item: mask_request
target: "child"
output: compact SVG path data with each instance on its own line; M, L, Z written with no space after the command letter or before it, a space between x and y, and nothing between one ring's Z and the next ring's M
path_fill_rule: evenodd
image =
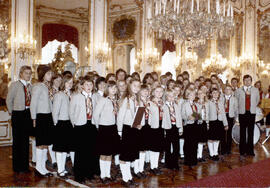
M53 106L52 114L53 118L55 127L56 125L55 132L55 142L53 146L53 149L56 153L56 158L58 170L57 171L58 176L62 178L66 178L67 172L65 169L66 160L67 152L70 152L70 139L72 129L72 125L70 121L69 112L69 106L71 95L71 91L73 84L73 79L71 75L67 74L68 75L64 76L63 81L60 86L60 92L54 95Z
M160 176L161 172L158 168L158 164L160 152L164 152L164 141L165 143L164 136L164 129L162 129L162 121L164 108L164 103L162 99L163 98L164 90L162 86L158 86L152 91L153 97L150 103L149 113L149 117L148 122L150 126L150 131L151 139L149 140L150 148L150 165L151 171L155 174Z
M231 86L230 85L226 85L224 92L224 106L227 119L228 123L228 130L223 132L225 133L224 134L221 141L221 153L222 155L227 154L231 154L232 135L232 129L235 122L238 122L238 103L236 98L233 94L233 90Z
M101 174L100 175L101 180L103 184L108 184L111 180L111 176L110 171L111 167L112 155L119 153L117 149L119 146L120 140L117 129L116 122L116 117L118 110L117 97L116 99L117 90L116 81L108 81L107 86L104 93L104 97L101 97L94 111L93 116L93 121L99 128L98 136L97 141L97 146L99 153L100 157L99 161Z
M183 127L182 123L181 110L180 106L175 103L175 98L174 91L170 89L167 89L166 94L166 102L164 105L164 110L162 124L162 128L165 129L165 140L166 144L165 149L165 161L167 168L171 169L175 169L178 170L179 168L178 162L179 152L179 137L183 132ZM173 148L173 152L171 152L171 144Z
M31 86L30 82L32 73L31 67L27 66L21 66L19 76L20 80L12 83L9 88L6 100L7 107L10 114L11 114L12 132L13 141L12 146L12 157L13 171L18 173L21 172L25 172L29 171L29 135L31 135L30 131L31 131L33 125L32 122L29 107L30 109L31 93Z
M52 132L51 132L53 124L52 113L52 103L49 96L50 83L52 78L52 72L49 66L45 65L39 65L37 69L39 82L33 88L32 97L30 106L31 116L33 120L33 124L36 130L36 167L35 171L36 175L41 176L54 176L46 168L47 153L49 145L53 144L51 136Z
M184 164L189 166L193 166L197 165L197 149L198 145L197 138L198 125L197 125L199 118L200 117L196 117L198 113L198 108L194 102L196 95L195 89L187 89L184 95L186 100L183 104L182 107L182 117L184 121L185 130L184 153Z
M128 89L118 113L117 117L117 121L118 131L122 133L122 138L121 142L122 146L120 154L120 168L122 175L122 184L126 186L133 185L137 185L132 179L130 168L130 162L134 162L134 173L137 174L139 173L139 160L140 140L139 142L140 134L140 130L144 124L144 118L142 118L141 125L136 127L132 127L133 123L138 107L142 107L143 105L140 100L138 94L140 90L140 81L133 79L131 79L129 84Z
M74 169L75 181L83 183L87 179L93 180L94 176L99 174L99 164L98 157L96 154L96 149L97 127L92 124L93 107L91 98L93 89L93 82L89 76L85 76L81 81L82 88L82 92L74 95L71 98L69 110L70 120L74 127L76 145L75 146L75 154Z
M104 77L101 77L97 78L97 79L95 83L96 85L97 92L94 93L92 97L93 107L94 110L95 108L95 107L99 101L100 99L104 94L104 93L106 86L105 79Z
M211 92L210 96L209 107L209 121L208 140L208 146L211 160L218 161L219 159L218 155L218 151L219 143L224 133L224 130L228 131L228 124L226 116L223 102L219 99L220 97L220 92L218 89L214 88Z
M198 162L204 162L205 160L202 155L203 153L203 147L204 145L207 141L207 127L209 123L209 105L206 94L205 93L203 90L198 90L197 96L198 94L198 99L196 102L198 109L198 111L201 117L201 121L198 121L198 149L197 156Z

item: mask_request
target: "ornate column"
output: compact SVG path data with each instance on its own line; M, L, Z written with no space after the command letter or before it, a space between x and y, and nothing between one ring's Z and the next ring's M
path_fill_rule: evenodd
M106 72L106 62L100 62L96 59L96 55L95 46L96 46L101 43L106 42L107 42L107 16L108 10L107 8L108 4L108 0L90 0L89 3L89 36L90 40L89 45L89 51L90 55L89 60L89 65L91 66L91 70L95 70L96 71L101 75L105 76Z
M21 66L26 65L32 66L34 61L34 55L26 55L23 59L17 52L16 54L16 49L17 47L15 41L11 39L18 39L22 36L28 36L32 38L34 38L34 18L35 0L11 0L11 24L10 26L11 32L10 48L11 46L10 58L11 66L9 76L10 76L12 80L14 80L18 79L19 70Z

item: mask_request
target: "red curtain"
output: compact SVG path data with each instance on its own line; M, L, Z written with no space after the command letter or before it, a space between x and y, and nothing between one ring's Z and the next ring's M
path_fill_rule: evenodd
M73 44L78 48L79 48L78 31L75 27L70 26L61 24L55 24L52 23L48 24L44 24L42 28L42 47L43 47L50 41L57 40L61 42L67 41L72 44Z
M176 47L174 43L168 40L162 40L162 55L164 55L164 54L167 50L171 52L172 52L176 51Z

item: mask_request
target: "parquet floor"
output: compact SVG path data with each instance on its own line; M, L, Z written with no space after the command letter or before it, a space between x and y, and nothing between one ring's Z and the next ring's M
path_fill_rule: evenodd
M243 166L248 164L255 163L259 161L270 157L270 140L262 146L260 143L256 143L255 150L256 157L247 157L244 161L240 161L239 156L238 149L237 145L233 145L233 150L232 154L228 156L224 156L224 158L217 162L212 161L208 160L204 163L200 163L195 167L191 169L189 167L182 165L179 171L175 171L164 169L161 170L165 173L159 176L155 176L150 174L146 178L141 180L135 179L136 182L140 183L139 187L172 187L180 186L192 181L223 172ZM8 147L0 147L0 186L16 186L23 187L21 186L42 187L68 187L81 186L75 182L68 180L68 182L57 177L55 172L55 177L45 178L40 178L35 176L32 168L30 168L31 172L27 174L19 175L13 173L12 168L12 161L11 157L12 151L10 146ZM95 184L88 183L86 186L93 187L103 187L105 186L99 183ZM108 185L106 185L112 187L121 187L120 182L116 182ZM263 134L260 139L261 141L266 137ZM208 152L205 151L204 154L208 156ZM120 171L116 171L118 172L113 173L120 173ZM116 170L113 168L114 172Z

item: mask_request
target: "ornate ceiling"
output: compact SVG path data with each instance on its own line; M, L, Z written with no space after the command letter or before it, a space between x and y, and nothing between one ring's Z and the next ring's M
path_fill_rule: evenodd
M37 0L37 6L41 5L47 7L51 7L57 9L67 9L84 8L88 8L88 0Z

